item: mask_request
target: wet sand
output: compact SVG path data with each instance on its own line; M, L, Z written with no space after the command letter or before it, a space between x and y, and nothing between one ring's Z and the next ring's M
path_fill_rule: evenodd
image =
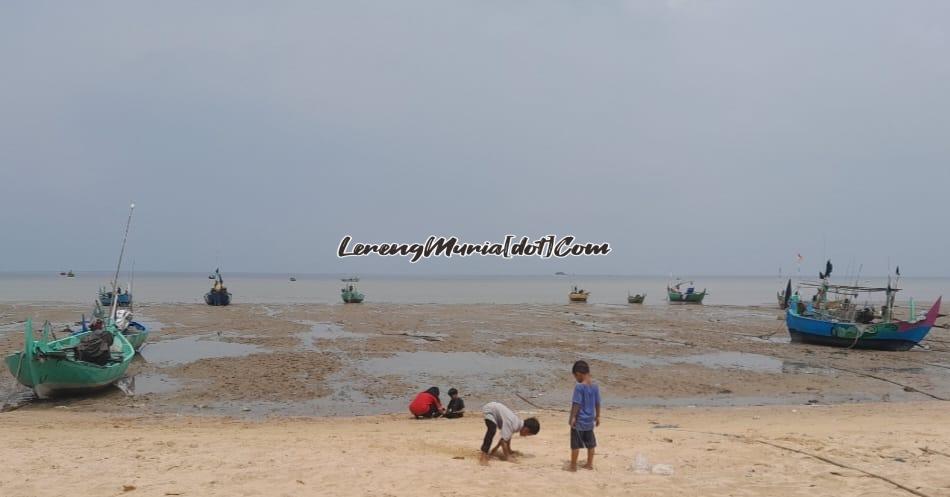
M87 397L32 401L7 373L0 376L0 392L11 412L0 414L1 495L9 496L59 495L65 487L76 495L518 495L721 495L950 496L950 413L941 399L950 398L950 341L945 330L936 328L922 349L906 352L855 351L789 343L780 311L769 307L560 305L235 305L221 309L200 305L143 305L136 315L153 329L150 341L122 384L130 395L114 387ZM405 409L412 394L432 385L459 388L471 410L492 399L542 419L541 435L513 442L525 455L516 463L493 462L487 469L475 464L484 425L477 415L458 420L411 421ZM587 358L604 395L605 411L595 472L565 473L569 447L565 414L572 386L571 362ZM22 347L22 318L50 319L58 330L89 310L70 304L0 304L0 351L14 351ZM631 468L637 454L673 468L674 475L639 474Z
M511 446L524 454L513 462L492 461L486 468L476 464L484 424L477 416L454 420L413 420L404 414L360 417L279 418L260 421L201 416L99 414L65 408L36 412L20 410L0 415L0 456L5 464L0 476L0 492L7 497L61 496L65 488L74 496L221 496L250 495L283 496L312 495L355 496L499 496L524 497L558 495L647 496L694 495L708 496L834 496L839 497L950 496L950 413L942 402L799 406L639 409L608 409L597 432L599 445L594 471L565 472L569 445L564 412L522 411L540 417L542 429L538 436L514 439ZM671 465L673 475L639 474L631 468L638 453L649 463Z
M362 415L404 412L411 394L432 385L458 388L471 406L496 399L517 406L565 407L573 384L569 367L576 358L590 361L607 407L674 406L726 406L916 401L950 398L950 340L945 329L934 329L924 348L906 352L857 351L789 343L780 311L766 307L703 306L521 305L325 305L321 304L271 305L238 304L220 309L202 305L149 305L137 307L137 318L152 326L150 342L132 365L131 397L113 388L85 398L30 403L20 409L47 410L63 404L80 411L218 414L258 417L269 415ZM27 316L52 319L57 330L89 310L73 305L0 305L0 351L15 351L22 346L22 319ZM0 376L0 396L23 390L6 373Z

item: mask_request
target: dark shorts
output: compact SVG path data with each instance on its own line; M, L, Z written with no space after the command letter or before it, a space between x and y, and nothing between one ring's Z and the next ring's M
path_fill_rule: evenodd
M577 450L583 448L592 449L596 447L596 439L593 430L581 431L571 428L571 450Z

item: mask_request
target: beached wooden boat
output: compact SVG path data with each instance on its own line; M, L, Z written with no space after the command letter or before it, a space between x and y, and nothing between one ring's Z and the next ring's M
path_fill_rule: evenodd
M132 294L128 291L123 292L120 287L117 291L116 305L119 307L129 307L132 303ZM104 287L101 287L98 294L98 298L101 305L106 306L112 306L113 292Z
M362 303L366 295L357 290L355 283L360 282L358 277L353 278L347 278L340 280L346 284L341 290L341 297L344 303Z
M575 284L569 294L569 301L572 302L582 303L586 303L590 294L590 292L583 289L579 289Z
M34 336L32 320L27 320L23 350L9 355L5 359L6 366L20 384L32 388L39 398L47 398L63 394L88 391L102 388L113 384L124 375L135 354L134 348L112 322L105 329L78 333L58 339L51 337L52 332L48 321L44 326L41 338L37 341Z
M642 294L640 294L632 295L628 294L627 301L631 304L641 304L645 301L646 293Z
M204 299L207 304L213 306L226 306L230 304L231 299L231 295L223 284L223 279L218 268L214 273L216 281L209 292L205 294Z
M701 292L695 292L693 285L693 281L681 281L672 285L668 285L668 302L691 303L702 303L703 300L707 293L706 288ZM680 288L683 284L687 284L687 288L684 292Z
M903 320L890 319L885 311L885 316L876 316L868 322L860 322L855 320L858 316L852 312L852 320L838 320L835 316L838 312L826 312L799 301L794 295L786 312L786 322L791 340L795 342L863 349L890 350L908 351L926 337L938 318L942 297L938 299L921 319Z
M854 285L832 285L828 279L832 267L829 260L825 273L820 273L821 282L815 283L802 283L801 285L818 289L811 302L802 302L798 295L791 295L786 313L786 324L792 341L796 342L852 348L902 351L911 349L926 337L938 318L942 297L938 298L923 317L917 317L913 299L910 304L909 316L906 320L896 319L894 315L896 295L900 288L891 285L890 276L886 287L870 287ZM879 309L869 306L860 306L855 302L858 296L866 293L885 293L885 302ZM900 277L898 268L898 283Z

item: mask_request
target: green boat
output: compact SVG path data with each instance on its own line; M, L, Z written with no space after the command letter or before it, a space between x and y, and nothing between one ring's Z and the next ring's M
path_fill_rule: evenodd
M365 297L363 293L359 292L356 288L355 283L359 282L359 278L356 277L352 278L341 279L346 284L341 290L341 297L344 303L362 303Z
M646 293L642 294L631 295L628 293L627 301L631 304L641 304L645 301Z
M104 388L116 382L125 374L135 354L133 346L111 321L104 330L82 332L59 339L51 339L51 327L48 321L44 326L41 338L37 341L34 336L32 320L27 320L23 350L9 355L5 359L6 366L20 384L32 388L38 398L48 398L67 393L76 393ZM112 338L105 355L97 360L87 352L89 345L101 338Z
M701 292L695 292L693 285L693 281L681 281L671 286L668 284L668 298L669 302L689 303L702 303L703 300L707 293L706 288ZM685 284L688 285L685 292L680 290L680 287Z

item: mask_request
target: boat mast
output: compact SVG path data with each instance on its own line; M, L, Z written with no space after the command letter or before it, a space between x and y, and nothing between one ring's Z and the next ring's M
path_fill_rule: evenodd
M112 283L112 303L109 317L114 321L117 308L117 302L118 298L117 291L117 282L119 275L126 245L128 232L129 232L132 215L135 205L134 203L131 203L124 234L116 269Z

